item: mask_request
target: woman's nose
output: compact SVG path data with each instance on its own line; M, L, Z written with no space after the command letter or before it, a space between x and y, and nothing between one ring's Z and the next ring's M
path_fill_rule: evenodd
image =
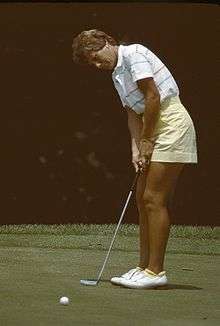
M97 63L95 64L97 68L101 68L101 63Z

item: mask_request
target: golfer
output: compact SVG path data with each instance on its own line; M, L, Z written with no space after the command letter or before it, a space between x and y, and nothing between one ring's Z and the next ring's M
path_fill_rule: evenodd
M185 164L190 163L197 163L196 135L192 119L180 100L178 86L171 73L163 63L151 50L140 44L120 45L113 38L102 31L95 29L82 32L74 38L72 46L73 52L73 61L77 63L93 65L98 69L111 71L114 85L117 91L124 109L127 113L131 141L132 162L136 172L140 171L136 191L136 199L139 215L139 223L140 259L136 266L123 275L111 278L111 283L130 288L155 288L166 285L168 281L164 267L165 252L170 230L170 220L167 207L170 197L173 193L179 176Z

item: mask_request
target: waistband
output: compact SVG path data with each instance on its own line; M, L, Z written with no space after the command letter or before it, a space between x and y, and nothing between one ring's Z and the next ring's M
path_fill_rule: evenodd
M164 108L172 104L182 103L181 102L180 97L178 96L169 96L171 97L166 97L161 103L161 108Z

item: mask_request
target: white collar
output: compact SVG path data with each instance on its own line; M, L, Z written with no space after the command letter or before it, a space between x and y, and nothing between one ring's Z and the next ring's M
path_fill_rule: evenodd
M113 73L115 73L117 69L121 67L122 65L122 59L123 45L119 45L118 50L118 60L116 65L113 71Z

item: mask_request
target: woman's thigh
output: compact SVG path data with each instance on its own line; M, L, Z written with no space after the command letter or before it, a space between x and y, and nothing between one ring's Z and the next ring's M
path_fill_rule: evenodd
M138 204L142 204L143 196L145 191L146 185L147 176L148 170L145 170L145 172L141 173L138 179L136 189L136 200Z
M150 166L149 166L146 179L146 183L144 193L144 199L148 201L148 200L152 200L162 204L167 204L170 196L173 192L175 188L178 178L184 166L184 163L178 163L156 162L151 162Z

